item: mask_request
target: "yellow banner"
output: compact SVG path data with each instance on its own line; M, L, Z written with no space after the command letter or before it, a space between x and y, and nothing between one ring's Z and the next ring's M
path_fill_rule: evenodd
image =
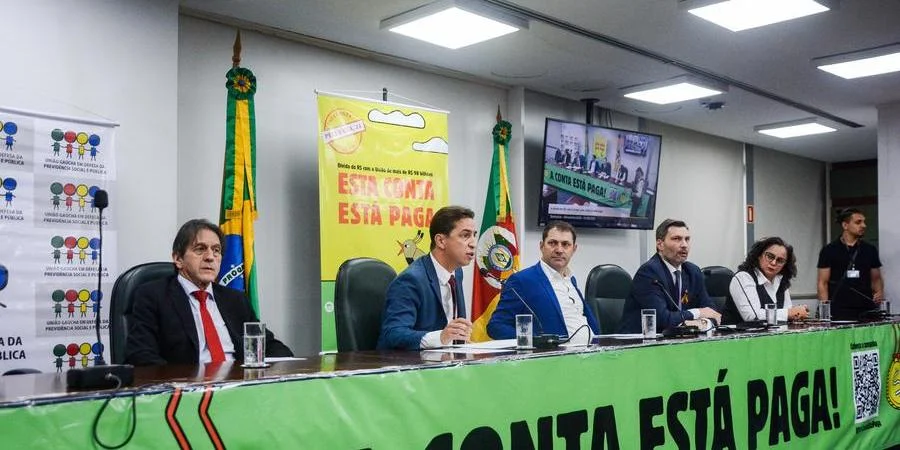
M333 317L329 285L335 278L339 267L345 260L357 257L373 257L388 263L399 273L415 258L428 253L430 244L428 228L434 212L448 202L448 134L447 113L423 108L318 93L318 131L321 263L321 274L323 285L323 350L329 350Z

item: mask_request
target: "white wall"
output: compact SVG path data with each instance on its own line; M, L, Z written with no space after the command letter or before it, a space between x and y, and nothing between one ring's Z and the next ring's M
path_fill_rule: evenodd
M307 354L320 350L320 290L317 157L317 113L314 91L373 91L367 97L380 99L380 88L449 111L449 144L450 202L471 207L481 219L492 152L491 132L499 104L505 116L507 94L504 90L353 57L257 33L243 31L243 66L255 71L259 87L255 97L257 128L257 191L260 216L256 227L261 317L296 353ZM179 123L178 222L195 217L218 219L224 146L225 74L230 67L234 28L184 16L180 18L178 100ZM471 298L471 266L466 271L467 300Z
M526 267L537 262L541 256L538 247L541 240L542 228L537 226L539 200L543 167L543 145L545 122L547 117L578 122L585 122L585 106L581 103L534 92L525 91L524 133L525 137L523 165L524 191L514 191L512 195L524 197L524 214L518 213L522 245L520 245L522 266ZM633 275L642 262L639 239L647 232L632 230L597 229L580 228L577 239L578 249L571 262L571 268L582 288L591 269L598 264L612 263L617 264ZM621 114L613 114L611 127L637 130L638 118Z
M897 175L900 171L900 104L896 103L878 107L878 175L879 251L882 264L881 274L885 281L885 299L892 301L892 313L900 313L900 283L897 276L900 271L900 230L897 226L900 221L900 179Z
M117 180L116 190L110 192L109 214L115 214L118 225L118 264L122 270L142 262L169 258L172 237L176 231L177 147L176 143L177 107L178 4L176 0L136 0L79 2L75 5L49 0L9 2L2 15L3 67L0 71L0 104L14 108L98 120L111 120L119 123L116 140Z
M656 215L657 224L666 218L683 219L690 227L692 244L689 260L701 267L719 265L734 268L741 262L745 254L744 247L743 147L740 143L656 122L649 122L646 131L662 135L662 145ZM655 236L651 235L647 239L651 253L655 251Z
M815 296L818 254L825 241L824 216L825 163L780 152L757 147L753 155L754 169L755 239L770 236L780 236L793 246L797 260L798 275L792 282L791 291L792 297L807 294Z

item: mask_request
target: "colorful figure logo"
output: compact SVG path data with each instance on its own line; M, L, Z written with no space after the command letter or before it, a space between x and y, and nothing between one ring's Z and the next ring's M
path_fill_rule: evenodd
M65 203L67 211L72 211L73 200L72 196L76 193L76 187L73 183L68 183L63 186L63 192L66 196Z
M85 145L88 141L88 135L83 132L79 132L76 136L76 141L79 145L78 146L78 159L81 160L83 159L85 152Z
M64 131L58 128L51 131L50 136L51 140L50 149L54 156L59 156L60 152L63 147L63 142L65 142L65 148L66 158L71 158L76 149L74 144L77 144L77 153L79 161L84 159L85 153L89 153L92 161L96 160L97 155L100 151L98 147L102 141L97 134L89 134L85 132L78 132L71 130ZM90 148L86 148L89 144Z
M62 372L63 361L63 357L67 352L67 347L61 344L56 344L53 348L52 352L55 358L54 361L58 373Z
M2 291L7 285L9 277L8 269L4 265L0 264L0 291ZM0 303L0 307L6 308L6 304Z
M88 138L88 142L91 146L90 152L91 160L94 161L96 160L96 157L99 152L97 147L100 143L100 137L95 134L91 134Z
M50 244L53 249L51 255L55 264L59 264L62 256L62 248L65 247L66 261L68 265L74 263L76 248L78 253L79 263L84 264L88 256L87 247L99 249L101 246L101 241L97 238L78 237L70 236L63 238L60 236L55 236L51 238ZM91 252L92 260L94 259L94 250Z
M66 148L66 158L69 159L72 157L73 150L74 148L72 144L76 141L76 133L70 130L63 133L63 138L66 143L65 150Z
M62 317L62 301L65 300L65 292L62 290L56 290L52 292L51 297L53 304L52 309L54 313L54 318L58 319Z
M18 129L16 123L12 122L7 122L4 124L2 124L2 131L6 134L5 141L5 148L8 152L13 150L13 146L16 140L13 136L17 133Z
M50 146L52 152L54 156L59 156L60 151L61 147L61 142L64 137L64 132L58 128L51 131L51 138L53 142Z
M2 187L6 191L4 195L5 205L8 208L12 206L12 201L16 196L11 192L16 189L17 185L17 181L12 178L2 179Z
M50 191L53 195L50 200L54 210L58 210L61 202L61 198L60 196L63 192L63 185L58 182L53 182L50 186Z

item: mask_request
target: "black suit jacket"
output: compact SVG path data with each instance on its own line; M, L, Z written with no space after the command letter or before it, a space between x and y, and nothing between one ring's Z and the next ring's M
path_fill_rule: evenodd
M640 267L634 276L632 290L625 302L620 329L620 333L641 333L641 309L655 309L658 332L679 325L684 321L693 319L693 315L687 310L696 308L713 307L713 304L707 293L703 275L699 267L687 261L682 264L682 292L677 292L672 276L660 255L656 254ZM673 301L680 304L680 309Z
M140 285L136 291L128 324L128 334L125 352L126 363L136 365L173 364L197 364L199 360L198 336L188 296L175 276ZM243 361L243 323L259 321L245 296L241 291L213 284L213 293L217 307L228 330L228 334L234 346L234 359L238 362ZM289 348L275 338L272 332L266 329L266 356L294 356Z

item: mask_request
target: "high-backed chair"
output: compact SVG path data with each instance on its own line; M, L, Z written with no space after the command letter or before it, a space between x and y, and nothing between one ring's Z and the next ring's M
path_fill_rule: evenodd
M616 264L603 264L595 267L589 273L586 281L584 294L587 302L592 308L598 320L603 334L618 333L625 301L632 288L632 278L626 271Z
M726 267L720 266L709 266L702 269L704 276L707 292L714 304L716 309L721 312L724 312L726 303L730 298L729 285L734 274L732 270Z
M334 302L338 351L374 350L380 333L382 316L388 286L396 276L394 269L386 263L374 258L354 258L344 262L339 268L335 283Z
M110 338L110 343L111 360L114 365L124 363L125 357L125 348L128 332L128 321L130 316L135 291L137 287L145 283L158 279L176 275L177 271L172 262L153 262L137 265L127 270L118 277L113 287L109 302Z

